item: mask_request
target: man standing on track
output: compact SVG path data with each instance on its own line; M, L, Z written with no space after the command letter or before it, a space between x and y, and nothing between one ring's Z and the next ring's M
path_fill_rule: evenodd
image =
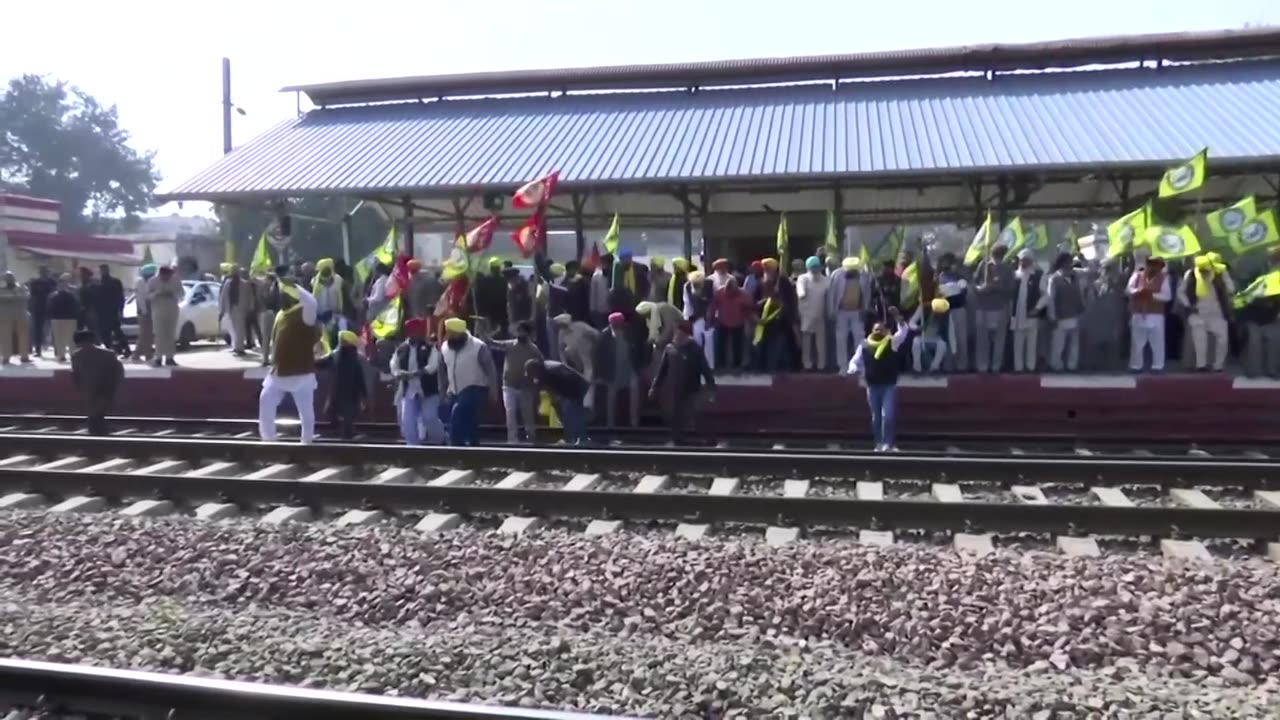
M291 281L282 279L280 285L282 308L276 319L273 330L275 348L272 368L263 382L259 400L259 433L264 441L272 442L277 439L276 416L285 393L291 396L298 412L301 428L301 443L308 444L314 440L315 428L314 394L317 387L315 368L315 346L320 337L316 301L312 295Z
M874 326L871 334L859 345L849 365L849 374L860 376L866 386L866 391L876 452L896 451L896 395L898 379L902 364L900 350L910 333L908 325L902 321L899 309L891 306L888 310L891 320L896 326L896 330L891 336L885 323L877 322Z
M329 422L338 427L340 436L345 440L354 438L354 425L356 417L364 410L368 400L368 385L364 363L359 351L359 338L353 331L343 330L338 333L338 346L332 352L316 361L316 370L329 370L331 379L328 402L326 408Z
M697 431L697 405L705 381L709 394L709 399L713 400L716 387L714 375L701 348L692 340L692 327L686 322L682 322L677 326L672 343L662 350L649 394L650 400L657 399L660 390L664 395L661 403L667 409L672 443L680 444L687 430Z
M404 323L406 339L396 350L392 360L391 373L396 382L395 400L402 436L409 446L421 445L424 427L428 443L444 444L445 434L440 417L440 351L428 339L428 320L421 317L413 317Z
M452 404L449 429L450 445L479 445L479 420L487 396L492 396L496 404L499 398L495 367L490 351L485 344L469 333L465 321L460 318L451 318L445 322L446 340L442 355L446 376L444 385L447 389L448 399Z
M113 352L96 345L94 333L86 328L75 332L74 341L77 348L71 355L72 380L76 388L82 392L86 400L88 433L94 436L104 436L108 434L105 417L109 414L116 395L124 379L124 367Z
M526 376L536 389L548 393L551 397L563 427L564 442L568 445L580 445L586 442L586 414L583 399L590 387L588 380L569 365L560 362L535 359L528 359L524 366Z

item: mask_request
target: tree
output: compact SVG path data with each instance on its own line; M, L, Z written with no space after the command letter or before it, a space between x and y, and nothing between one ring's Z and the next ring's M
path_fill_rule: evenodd
M116 106L105 107L89 94L64 82L35 75L25 75L11 80L6 91L0 95L0 188L57 200L62 203L60 223L63 230L98 230L109 216L122 215L127 226L151 205L151 197L161 177L154 167L154 152L141 153L129 146L130 134L120 127Z

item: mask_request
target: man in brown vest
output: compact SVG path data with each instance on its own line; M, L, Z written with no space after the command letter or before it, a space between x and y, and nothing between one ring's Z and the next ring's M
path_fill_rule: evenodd
M290 279L279 278L281 307L273 327L274 362L269 373L263 382L259 400L259 424L260 438L271 443L277 439L276 417L280 403L286 394L291 396L299 414L301 440L304 445L314 440L315 422L314 395L317 385L315 370L315 346L320 337L316 299Z

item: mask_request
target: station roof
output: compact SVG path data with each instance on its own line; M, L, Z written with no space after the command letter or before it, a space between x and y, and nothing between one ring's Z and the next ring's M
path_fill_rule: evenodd
M560 170L562 186L618 189L718 183L787 183L809 180L867 181L1029 172L1155 169L1186 159L1207 145L1213 168L1261 168L1280 159L1280 60L1234 61L1175 66L880 80L766 87L435 100L317 109L273 129L162 196L163 200L224 200L329 194L442 196L507 189L551 170Z

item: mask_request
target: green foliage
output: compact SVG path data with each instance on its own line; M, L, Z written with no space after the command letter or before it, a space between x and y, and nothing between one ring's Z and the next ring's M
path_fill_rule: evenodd
M96 230L110 222L110 215L122 215L126 228L151 205L151 197L160 178L152 152L140 153L129 146L130 134L120 127L116 106L107 107L75 86L36 75L26 75L12 79L0 98L0 188L61 201L62 205L61 227L66 230Z

